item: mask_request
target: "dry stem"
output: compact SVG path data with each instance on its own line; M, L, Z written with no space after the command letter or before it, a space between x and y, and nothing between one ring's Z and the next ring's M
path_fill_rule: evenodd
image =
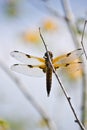
M81 43L83 50L87 61L87 56L84 45L83 46L83 41L85 29L86 28L87 20L85 20L84 26L82 34Z
M82 122L87 129L87 79L86 77L85 79L85 82L83 83L86 83L86 85L84 85L83 90L83 94L82 97L83 95L82 104L82 112L83 110L82 115ZM84 51L86 60L87 60L87 56L83 42L84 35L87 22L87 20L85 20L83 31L81 41L81 43L83 50ZM84 60L84 66L85 70L84 72L85 78L86 76L87 78L87 71L86 66L87 64Z
M70 4L67 4L70 2L67 0L61 0L61 3L63 7L66 19L66 22L68 26L68 28L71 34L72 38L74 42L75 47L78 48L82 43L82 47L86 57L87 59L87 57L83 44L83 39L84 33L86 22L85 22L83 31L81 43L78 41L77 34L75 32L77 29L75 22L75 19L72 19L75 17L71 17L73 16L74 16L74 15L71 9ZM82 85L83 83L82 88L82 108L83 106L82 113L82 122L84 125L86 129L87 127L87 125L84 123L87 122L86 118L87 120L87 114L85 113L87 109L87 104L86 106L87 102L87 93L86 95L87 89L87 76L85 67L83 65L83 70ZM83 58L80 59L84 62L83 63L85 62ZM73 14L71 16L69 14Z

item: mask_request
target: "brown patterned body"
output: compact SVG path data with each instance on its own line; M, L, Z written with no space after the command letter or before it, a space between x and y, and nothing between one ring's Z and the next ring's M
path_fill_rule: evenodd
M48 67L46 73L46 86L48 97L49 95L51 90L52 78L52 69Z
M46 52L44 58L45 58L46 70L46 87L48 96L49 96L51 88L52 80L52 68L49 61L47 54ZM51 52L49 52L49 55L52 62L53 60L53 56Z

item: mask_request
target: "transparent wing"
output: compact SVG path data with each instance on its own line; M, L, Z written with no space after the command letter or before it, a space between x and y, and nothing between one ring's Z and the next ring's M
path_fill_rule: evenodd
M68 53L64 55L62 55L53 59L53 64L58 63L59 64L63 64L61 63L65 64L63 63L69 63L79 58L83 53L82 49L80 48L76 50Z
M74 72L79 70L82 69L82 62L78 61L69 63L61 64L55 64L54 66L55 70L60 68L67 69L65 70L71 72L69 73L74 73Z
M23 63L28 64L36 65L37 63L39 65L43 63L44 65L45 61L44 58L35 57L21 52L17 51L14 51L10 53L12 57L13 57Z
M70 73L74 73L78 71L82 70L82 63L79 62L79 63L70 64L70 66L68 66L65 70L69 72Z
M45 73L45 65L39 65L41 66L35 65L37 66L27 65L19 64L15 64L11 66L11 70L12 70L16 72L30 76L36 76L40 77L44 75Z

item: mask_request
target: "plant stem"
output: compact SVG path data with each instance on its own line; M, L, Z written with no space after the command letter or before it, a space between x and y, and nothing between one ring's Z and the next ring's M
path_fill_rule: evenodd
M75 19L73 18L75 18L70 6L69 1L70 0L61 0L61 3L65 14L66 20L67 25L72 37L72 39L76 48L78 48L82 45L82 47L85 54L86 59L87 58L86 53L84 50L85 50L83 44L82 44L84 32L85 26L84 24L84 26L81 42L78 41L80 40L78 40L76 32L77 32L77 28L75 23ZM82 85L83 83L82 88L82 115L81 113L82 122L85 128L87 128L87 122L86 124L87 120L87 73L85 72L87 72L83 63L83 70ZM82 57L81 59L84 64L85 62L83 58Z

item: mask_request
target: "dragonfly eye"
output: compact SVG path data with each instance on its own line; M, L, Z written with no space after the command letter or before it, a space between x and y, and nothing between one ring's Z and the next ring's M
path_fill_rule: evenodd
M53 56L52 52L48 51L49 55L52 60ZM47 52L46 52L43 58L47 59L48 57L48 56Z

